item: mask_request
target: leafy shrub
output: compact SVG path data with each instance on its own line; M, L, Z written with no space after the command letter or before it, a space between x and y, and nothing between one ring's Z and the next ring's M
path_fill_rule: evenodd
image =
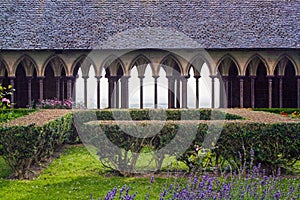
M5 160L12 169L14 173L15 178L24 179L28 178L29 174L30 167L34 164L38 164L44 159L48 157L53 154L54 150L60 147L66 139L68 131L71 129L72 121L72 114L68 114L58 119L53 120L41 126L36 126L33 124L26 126L4 126L0 128L0 142L3 146L2 153Z
M0 123L6 122L11 120L28 114L37 111L33 109L0 109Z
M101 161L105 161L107 166L111 167L123 174L129 171L134 172L136 161L143 147L149 147L153 152L155 159L155 152L164 148L171 142L173 142L173 148L163 152L162 157L156 158L158 170L165 155L175 155L191 168L200 167L211 167L213 168L222 166L225 162L230 164L234 168L240 168L243 164L239 160L250 161L250 156L244 153L253 150L256 156L252 163L256 164L261 163L262 167L271 171L279 167L287 168L291 166L298 160L300 160L300 123L294 123L263 124L259 123L236 123L230 122L223 125L212 125L208 126L208 123L193 121L186 121L148 122L145 121L133 124L126 122L95 122L84 125L81 130L84 136L83 140L97 148ZM181 156L181 151L184 147L183 142L189 140L190 142L187 150ZM157 132L156 127L160 127L161 123L163 128L156 134L152 134ZM203 155L199 154L199 149L206 150ZM137 157L129 156L126 152L133 154Z
M9 96L11 95L14 90L10 84L8 87L5 87L0 84L0 109L10 108L11 104L10 99L9 101Z

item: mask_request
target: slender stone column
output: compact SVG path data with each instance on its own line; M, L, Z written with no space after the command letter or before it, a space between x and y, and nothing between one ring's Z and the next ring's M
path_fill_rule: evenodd
M32 108L31 104L32 96L32 77L27 77L28 87L28 104L29 108Z
M175 98L174 91L175 93L174 89L175 89L174 85L175 87L174 82L174 77L172 76L167 76L168 82L168 107L169 109L172 108L176 107L174 105L174 96Z
M39 83L39 99L42 100L43 100L43 79L46 77L38 77Z
M77 74L72 80L72 102L75 103L76 103L76 83L79 76Z
M128 93L129 95L128 86L128 79L131 77L126 76L122 76L121 81L121 108L128 108L129 106L129 97Z
M11 97L11 101L10 99L11 103L11 108L14 108L15 99L14 98L14 93L16 92L12 92ZM10 84L14 90L14 81L15 77L9 77L10 81Z
M61 77L61 81L62 87L61 86L62 90L62 92L61 90L62 94L61 100L63 101L65 98L65 77Z
M180 89L180 78L177 78L175 79L176 83L176 90L175 101L176 105L175 106L176 108L180 108L180 102L181 98Z
M87 81L89 77L90 76L82 76L82 77L84 81L84 107L87 108Z
M240 86L240 108L243 108L244 106L244 81L245 77L243 76L239 76Z
M115 82L115 91L114 89L115 95L115 108L119 108L120 106L119 107L120 103L120 93L119 95L120 91L120 80L119 82L120 77L116 77ZM123 90L122 87L121 89ZM122 104L122 99L121 102ZM123 98L122 96L121 98Z
M97 80L97 109L100 109L100 99L101 89L100 80L102 76L95 76L95 77Z
M254 108L255 106L255 80L256 76L250 76L251 82L251 107Z
M143 109L143 79L146 77L144 76L139 76L140 82L140 109Z
M158 83L157 78L158 80L159 76L153 76L154 80L154 108L157 109L158 107Z
M267 76L268 80L268 99L269 97L268 106L270 108L272 108L272 78L273 80L274 76Z
M283 106L283 76L278 76L279 84L279 107L282 108Z
M188 76L184 76L181 78L182 82L182 108L187 108L187 82L189 77Z
M199 78L202 76L194 76L194 77L196 80L196 108L199 108L199 102L200 104L199 97Z
M113 93L114 87L114 82L113 77L107 77L108 79L108 88L109 86L108 91L108 107L110 108L114 108L114 97Z
M215 91L214 85L216 76L212 75L210 75L211 81L211 107L214 108L215 108L215 93L214 95Z
M60 81L61 77L59 76L54 78L56 79L56 97L59 101L60 99Z
M300 108L300 76L296 76L297 80L297 107Z
M67 99L71 99L72 95L72 78L74 77L67 77Z
M229 103L228 104L229 100L229 89L228 82L229 82L228 78L229 80L228 76L222 76L222 81L224 85L224 91L222 93L224 92L224 94L222 94L222 104L224 108L228 108L229 106L228 107ZM232 107L232 103L230 101L230 107ZM230 98L231 100L232 98L232 93ZM221 88L220 89L221 91Z

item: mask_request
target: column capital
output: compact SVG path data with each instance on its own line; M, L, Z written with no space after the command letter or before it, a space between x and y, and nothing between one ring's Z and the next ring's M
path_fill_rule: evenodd
M243 75L241 75L236 76L240 79L245 79L247 77Z
M298 75L294 76L298 79L300 79L300 75Z
M276 77L273 75L268 75L266 76L268 79L272 79Z
M11 80L16 78L16 76L8 76L8 80L9 78Z
M216 76L218 75L209 75L209 77L213 79L218 77Z
M138 76L138 78L143 79L146 77L144 76Z
M86 77L85 75L81 77L84 79L88 79L89 78L88 74ZM73 78L74 78L74 77L73 76Z
M157 79L161 76L151 76L155 79Z
M37 76L37 79L41 80L46 78L44 77L46 76Z
M248 76L251 78L249 79L254 79L258 76L252 75Z
M99 80L103 77L101 76L95 76L96 79Z
M195 75L194 78L197 79L201 78L201 75Z
M26 76L27 81L28 80L32 80L34 78L31 76Z
M284 78L284 75L277 75L276 77L280 79Z

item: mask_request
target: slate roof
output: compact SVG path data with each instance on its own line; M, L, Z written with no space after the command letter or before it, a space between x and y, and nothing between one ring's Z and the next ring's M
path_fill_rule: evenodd
M300 0L294 0L139 0L28 0L1 0L0 7L0 49L116 49L139 48L249 48L300 48Z

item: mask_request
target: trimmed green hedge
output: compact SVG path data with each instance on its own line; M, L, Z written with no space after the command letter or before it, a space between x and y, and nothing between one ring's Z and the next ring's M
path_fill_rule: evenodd
M0 144L2 144L2 156L12 169L14 173L15 178L24 179L28 178L29 172L30 167L34 164L39 164L43 160L52 155L54 151L62 145L66 139L70 134L70 130L72 130L72 114L68 114L64 116L55 120L50 121L42 126L36 126L33 124L26 126L16 126L8 127L4 126L0 128Z
M96 112L97 120L127 120L129 119L134 121L147 120L188 120L192 119L197 120L205 120L218 119L222 120L224 119L228 120L243 119L243 117L223 112L218 110L206 109L173 109L175 110L170 109L166 110L162 109L137 109L115 110L102 110L90 111L92 112Z
M27 115L30 113L37 111L33 109L0 109L0 123L3 123L8 121L22 116Z
M279 114L283 111L288 114L291 114L296 111L299 112L300 112L300 108L255 108L252 110L257 111L262 111L274 113Z
M279 167L285 168L291 166L295 161L300 160L300 123L283 123L273 124L251 123L235 123L231 122L224 124L218 124L200 123L196 121L185 121L177 122L171 121L163 124L161 130L155 135L156 127L161 125L159 122L143 122L132 124L125 122L98 122L88 123L81 127L81 133L85 142L92 145L97 148L101 160L111 167L123 174L134 171L137 158L128 154L133 154L138 157L137 153L141 153L145 147L152 150L157 150L164 149L170 142L174 142L172 148L165 151L164 155L174 155L191 167L199 166L199 161L206 162L207 166L212 167L222 166L222 162L230 163L233 168L239 168L244 165L244 161L251 162L251 148L254 152L253 163L255 165L261 163L262 167L270 171L277 169ZM210 150L210 156L202 159L203 160L192 159L197 151L196 148ZM156 162L159 168L164 157L156 157ZM191 141L187 149L184 145L184 141ZM185 150L183 155L179 155L182 149ZM135 133L136 135L130 135L127 133Z

